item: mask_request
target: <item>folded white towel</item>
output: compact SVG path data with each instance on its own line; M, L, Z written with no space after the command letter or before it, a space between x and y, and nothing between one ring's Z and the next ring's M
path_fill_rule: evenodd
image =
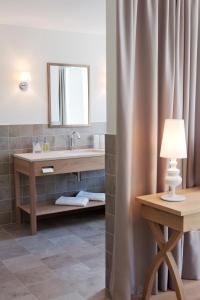
M105 135L100 135L99 138L99 144L100 148L99 146L100 149L105 149Z
M68 197L62 196L58 198L55 202L56 205L60 205L77 206L84 207L88 204L89 200L87 197Z
M89 199L90 200L100 201L105 202L105 193L94 193L90 192L80 191L77 195L76 197L85 197Z

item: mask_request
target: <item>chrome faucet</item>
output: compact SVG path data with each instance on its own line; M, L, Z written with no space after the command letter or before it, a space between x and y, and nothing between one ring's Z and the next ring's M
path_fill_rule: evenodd
M75 140L76 142L75 138L79 139L80 141L80 136L79 132L75 131L73 131L70 137L70 150L73 150L75 147L76 143Z

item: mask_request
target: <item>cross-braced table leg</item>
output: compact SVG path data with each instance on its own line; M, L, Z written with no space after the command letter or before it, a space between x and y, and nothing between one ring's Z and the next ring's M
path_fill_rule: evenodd
M175 247L183 235L183 232L175 231L172 234L169 240L165 241L164 237L159 224L149 221L148 222L160 250L152 262L148 271L143 294L142 300L148 300L150 299L154 281L156 273L163 262L166 261L169 269L176 294L178 300L185 300L183 285L177 266L173 256L171 252Z

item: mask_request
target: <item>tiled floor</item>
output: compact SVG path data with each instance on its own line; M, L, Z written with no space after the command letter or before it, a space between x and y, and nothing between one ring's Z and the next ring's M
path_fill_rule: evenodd
M30 236L28 225L23 225L20 229L13 225L8 225L0 227L0 300L44 300L48 299L61 300L84 300L88 299L99 300L106 300L104 291L105 283L105 221L103 215L91 213L90 216L83 215L75 217L69 216L62 216L45 220L39 221L39 230L37 236Z

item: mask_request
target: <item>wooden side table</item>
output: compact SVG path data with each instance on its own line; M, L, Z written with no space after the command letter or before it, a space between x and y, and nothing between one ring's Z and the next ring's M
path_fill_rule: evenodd
M149 268L145 283L145 285L142 300L150 300L152 289L156 273L161 265L164 261L167 263L172 279L174 285L174 289L178 300L186 300L183 285L175 260L171 252L175 247L185 232L200 229L200 188L196 187L179 191L180 194L184 194L187 199L183 202L167 202L160 199L160 196L165 193L159 193L137 197L137 201L139 201L141 205L141 213L143 218L147 220L148 223L160 250L153 260ZM174 231L168 241L165 241L160 225L166 225Z

